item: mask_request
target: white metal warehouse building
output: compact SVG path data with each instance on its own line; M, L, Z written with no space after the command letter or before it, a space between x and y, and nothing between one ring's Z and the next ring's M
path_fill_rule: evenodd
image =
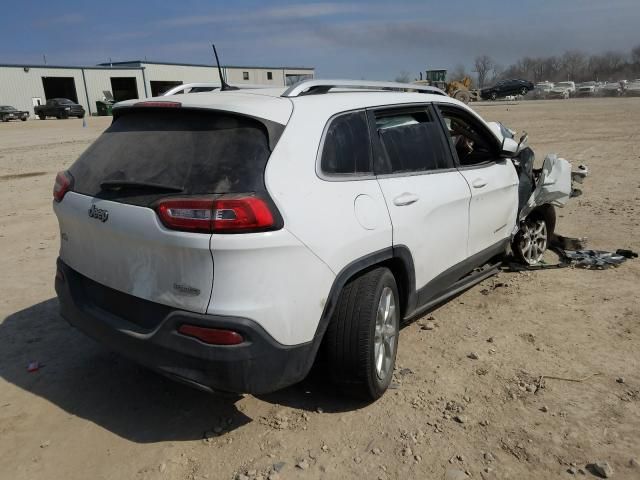
M33 117L33 107L44 103L51 98L68 98L82 105L88 114L96 114L96 101L104 100L104 91L110 91L116 101L161 95L164 91L181 84L203 82L220 83L217 67L209 65L152 62L148 61L129 61L103 64L95 66L61 66L0 64L0 105L10 105L30 112ZM315 74L314 68L302 67L287 67L223 66L222 71L227 82L233 85L249 84L258 85L286 86L308 78L313 78Z

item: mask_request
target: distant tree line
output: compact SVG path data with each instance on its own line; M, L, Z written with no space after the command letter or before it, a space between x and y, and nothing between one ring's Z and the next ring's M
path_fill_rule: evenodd
M579 50L569 50L558 56L524 57L505 68L488 55L481 55L475 58L473 69L473 74L469 73L464 65L458 64L448 75L448 80L460 80L466 76L474 77L475 86L481 88L488 86L501 79L518 78L526 79L535 83L546 81L555 82L559 81L572 80L576 82L592 81L616 81L624 79L631 80L640 78L640 43L628 52L610 50L600 54L588 54ZM395 80L405 82L410 80L410 73L402 72Z
M608 51L601 54L587 54L578 50L569 50L560 56L534 57L525 56L513 64L503 69L490 57L483 55L476 58L474 67L477 83L480 88L497 79L518 78L528 79L533 82L570 80L578 82L591 81L616 81L624 79L631 80L640 77L640 45L636 45L630 52Z

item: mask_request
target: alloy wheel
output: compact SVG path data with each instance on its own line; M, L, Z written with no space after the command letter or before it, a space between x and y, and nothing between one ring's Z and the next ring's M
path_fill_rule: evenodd
M377 311L374 340L374 358L377 377L382 380L386 378L391 374L390 370L393 366L398 332L397 310L395 297L392 289L385 286L381 293Z
M525 262L530 265L535 265L541 261L546 250L548 239L546 222L539 217L538 219L528 219L522 224L518 246L520 255Z

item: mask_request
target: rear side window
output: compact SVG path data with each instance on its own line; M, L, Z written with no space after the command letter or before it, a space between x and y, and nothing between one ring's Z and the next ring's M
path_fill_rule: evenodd
M128 203L143 204L170 193L188 194L243 193L265 191L264 172L270 154L268 133L264 124L257 120L228 113L191 110L172 111L156 109L139 109L121 114L113 123L79 158L69 169L74 178L74 192ZM110 182L127 184L123 188L104 187Z
M343 114L334 118L327 129L325 135L321 159L321 171L328 175L366 175L372 173L371 153L367 120L365 112L361 111Z
M450 155L446 150L441 126L425 109L415 111L383 112L376 115L376 127L384 152L380 174L421 172L440 169L453 168L453 163Z

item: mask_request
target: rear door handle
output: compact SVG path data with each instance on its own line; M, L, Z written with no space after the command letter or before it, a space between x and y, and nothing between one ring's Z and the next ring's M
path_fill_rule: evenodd
M487 181L483 178L477 178L472 182L472 186L475 188L481 188L487 185Z
M394 205L399 206L404 206L412 204L419 200L419 196L411 193L405 192L394 198L393 201Z

